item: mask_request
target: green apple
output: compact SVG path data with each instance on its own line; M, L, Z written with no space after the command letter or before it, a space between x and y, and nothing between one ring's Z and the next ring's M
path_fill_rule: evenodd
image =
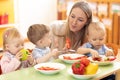
M22 54L22 58L21 59L22 61L27 60L28 54L29 56L29 51L27 49L23 49L20 51Z

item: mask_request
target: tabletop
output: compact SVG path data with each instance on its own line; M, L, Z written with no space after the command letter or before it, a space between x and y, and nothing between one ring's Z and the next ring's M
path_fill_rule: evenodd
M57 59L57 60L54 61L57 62L67 65L66 66L66 68L60 72L56 74L52 75L46 75L39 72L34 69L34 67L27 68L20 70L19 70L12 72L6 74L0 75L0 80L63 80L61 79L66 80L79 80L75 78L68 74L67 70L71 67L71 65L63 62L61 60ZM99 67L101 71L100 73L91 79L88 80L98 80L109 75L114 73L120 70L120 66L119 68L120 63L118 62L114 62L112 65L102 66ZM117 74L118 76L120 75L118 74Z

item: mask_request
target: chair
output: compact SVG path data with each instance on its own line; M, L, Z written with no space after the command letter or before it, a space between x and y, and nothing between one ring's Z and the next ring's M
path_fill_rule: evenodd
M0 67L0 76L2 73L1 64Z
M106 43L106 46L111 49L113 50L115 57L118 53L118 49L119 49L118 45L111 43Z
M0 76L2 73L1 64L0 67ZM0 55L0 60L1 60L2 56L3 55ZM1 54L3 53L0 53Z

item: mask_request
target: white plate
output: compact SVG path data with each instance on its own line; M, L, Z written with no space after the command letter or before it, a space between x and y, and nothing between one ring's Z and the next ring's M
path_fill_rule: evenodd
M90 59L91 62L97 63L97 64L102 66L107 65L109 65L113 63L113 61L105 61L105 57L106 59L107 57L103 55L99 55L103 58L102 59L101 61L94 61L92 58L92 57L87 58Z
M68 68L68 73L74 77L74 78L87 80L88 79L92 78L98 74L100 73L100 69L98 69L97 73L92 75L78 75L73 73L71 67L69 70Z
M63 64L59 63L54 63L50 62L48 63L41 63L34 66L34 68L38 71L39 71L44 74L54 74L59 72L65 68L67 67ZM53 68L58 70L41 70L37 68L41 68L42 67L48 67Z
M82 57L86 55L79 54L75 53L77 54L63 54L59 56L59 60L60 59L65 62L68 63L73 63L79 61L80 61L80 58L78 57ZM72 59L66 59L63 57L70 57ZM79 59L75 59L78 58L79 58Z

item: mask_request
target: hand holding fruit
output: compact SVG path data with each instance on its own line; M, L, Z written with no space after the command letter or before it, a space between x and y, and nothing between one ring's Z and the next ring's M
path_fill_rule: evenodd
M29 53L30 52L26 49L22 49L21 51L20 49L20 53L22 53L22 58L21 59L22 61L27 60Z
M22 55L19 51L15 56L16 59L20 60L22 57Z

